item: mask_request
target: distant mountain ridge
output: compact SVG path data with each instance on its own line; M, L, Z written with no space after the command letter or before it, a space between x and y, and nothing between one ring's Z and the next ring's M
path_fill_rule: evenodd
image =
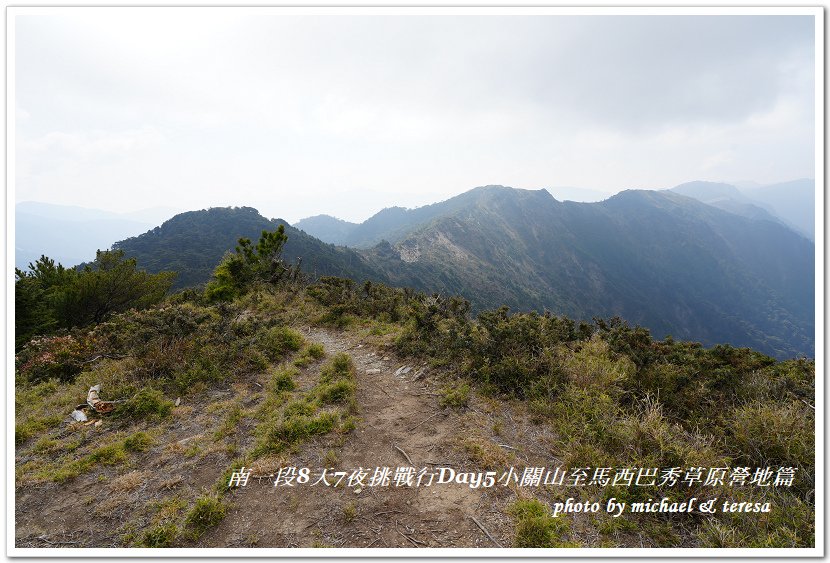
M802 179L784 183L743 189L730 184L698 181L685 183L674 187L669 190L702 201L702 202L735 214L754 219L775 221L785 225L813 241L815 240L815 188L813 179Z
M301 259L303 272L313 277L332 275L356 278L371 278L383 281L383 277L367 266L365 260L354 250L325 243L291 226L281 219L267 219L261 216L256 209L248 207L212 208L206 210L185 212L175 216L158 227L139 236L126 239L113 244L113 248L124 250L128 256L137 258L139 264L150 272L175 271L179 273L174 287L181 288L206 282L223 256L235 248L239 238L244 237L256 242L263 230L274 231L280 224L284 225L288 239L283 251L283 256L286 261L294 263Z
M359 224L346 221L327 215L318 215L300 220L293 226L321 240L337 245L346 245L350 235Z
M443 214L413 230L397 243L378 246L366 253L370 263L399 285L466 295L479 307L496 307L504 303L514 309L547 309L577 318L617 315L650 328L656 334L698 340L709 344L724 342L754 347L777 356L813 354L813 313L814 245L779 223L743 218L671 192L626 191L599 203L558 202L544 190L530 191L488 186L463 195L478 194L473 205L458 206L451 200L444 202Z
M650 329L657 338L670 334L676 338L751 347L778 358L814 355L814 244L760 210L756 216L726 211L673 191L628 190L598 203L560 202L545 190L522 190L501 186L484 186L439 203L412 210L396 207L385 209L360 225L317 217L318 225L340 229L340 234L363 245L358 249L328 244L278 219L265 219L254 208L216 208L182 213L141 235L114 244L150 271L178 270L177 288L206 282L224 254L232 250L241 235L256 241L262 230L272 230L284 223L289 237L283 255L290 263L300 259L309 276L334 275L467 297L476 311L506 305L515 311L546 310L578 319L619 316ZM704 186L717 196L722 187Z
M778 216L795 229L803 233L811 240L815 241L815 198L816 188L814 179L800 179L793 181L764 186L746 191L748 196L772 209Z
M778 184L742 189L730 184L719 182L695 181L677 185L669 190L737 215L752 219L778 222L815 241L814 208L814 180L804 179ZM445 201L413 209L398 207L385 208L362 223L352 223L327 215L319 215L301 220L295 226L325 242L362 249L367 249L385 240L389 242L399 242L412 230L450 211L449 206L464 206L473 198L476 191L498 186L482 186ZM600 201L600 192L589 190L581 191L594 196L587 199ZM575 188L562 188L563 193L578 192Z
M489 185L475 188L459 195L444 201L412 209L400 207L392 207L383 209L362 223L350 228L348 235L343 240L342 244L360 249L367 249L383 241L392 242L397 242L403 239L414 229L419 228L444 215L462 210L471 205L475 205L480 197L492 189L502 188L502 186ZM303 224L311 230L305 231L314 236L324 240L325 232L313 229L314 225L303 220L298 225ZM329 216L322 216L335 221L339 220ZM540 190L549 194L546 190Z
M397 206L383 209L362 223L349 222L329 215L322 214L300 220L294 226L326 242L358 248L367 248L386 240L397 241L413 227L429 221L444 212L443 202L414 209L409 209ZM600 191L573 187L561 187L546 191L555 191L557 199L565 201L599 201L611 196ZM462 205L467 201L462 194L450 200ZM488 186L471 190L486 189Z

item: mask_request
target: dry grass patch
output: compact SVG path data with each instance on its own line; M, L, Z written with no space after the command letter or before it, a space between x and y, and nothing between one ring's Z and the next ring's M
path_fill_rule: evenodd
M151 523L156 524L173 520L179 516L187 506L186 500L176 495L159 502L153 503L156 512Z
M286 464L286 458L280 455L270 454L251 462L250 468L252 476L269 476L276 473L278 469Z
M180 405L179 407L175 407L171 413L173 417L178 418L191 418L194 411L194 407L190 405Z
M183 482L183 478L180 474L172 477L161 482L158 487L158 490L172 490L178 488Z
M109 487L110 491L115 492L129 492L134 490L146 482L147 474L142 471L134 470L118 477L117 477L110 482Z
M129 505L132 501L127 491L120 491L115 493L107 495L105 498L99 499L93 499L93 512L99 516L108 516L117 511Z
M510 465L515 457L512 453L506 453L504 449L495 444L488 439L474 435L461 440L461 445L468 455L472 463L478 468L490 470L500 470Z

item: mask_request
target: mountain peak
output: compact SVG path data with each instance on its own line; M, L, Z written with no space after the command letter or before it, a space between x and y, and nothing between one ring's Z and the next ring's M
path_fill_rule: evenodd
M484 186L480 186L461 194L455 197L463 197L469 194L493 193L512 194L528 194L545 195L553 197L547 189L543 188L536 190L527 189L501 185L488 185Z
M716 201L729 199L741 202L745 202L749 200L738 188L733 185L724 183L705 181L693 181L678 185L668 190L683 195L694 198L705 203Z

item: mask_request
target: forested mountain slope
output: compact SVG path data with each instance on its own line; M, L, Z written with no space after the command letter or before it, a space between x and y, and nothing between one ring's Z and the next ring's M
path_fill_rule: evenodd
M256 241L263 230L273 231L281 224L285 225L288 241L283 252L286 261L292 263L302 258L302 270L313 278L325 275L335 275L359 278L383 279L383 276L370 269L360 255L352 250L327 244L292 227L282 220L264 218L255 209L248 207L216 208L179 214L145 234L118 242L113 247L124 250L129 257L135 257L142 266L151 272L166 271L176 271L178 276L174 287L180 288L205 283L224 254L234 249L240 236Z
M740 216L668 191L626 191L599 203L558 202L546 190L532 191L487 185L447 201L414 210L387 209L353 230L363 229L362 241L384 239L370 248L357 250L329 245L287 225L286 260L302 258L303 269L313 277L336 275L354 279L388 282L429 292L465 295L475 311L505 305L516 311L546 310L580 319L618 315L649 328L655 334L699 341L707 345L722 343L752 347L779 358L814 354L814 244L779 223ZM150 271L179 271L178 288L205 282L224 253L232 249L241 235L255 240L263 229L272 230L283 221L265 219L252 208L213 209L181 214L148 233L116 244Z
M369 252L370 263L396 283L430 291L469 295L475 307L496 307L504 304L516 309L547 309L578 318L618 315L647 327L657 334L697 340L710 344L721 342L752 346L778 357L813 353L814 309L814 245L780 224L741 217L669 192L628 191L596 204L558 202L545 191L526 191L492 186L478 192L473 203L421 226L394 246L380 244Z

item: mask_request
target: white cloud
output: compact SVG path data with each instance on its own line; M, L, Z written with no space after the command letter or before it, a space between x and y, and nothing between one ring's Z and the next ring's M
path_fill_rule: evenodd
M34 158L42 158L47 159L58 155L84 159L107 158L115 156L129 156L129 152L145 149L158 144L164 139L153 127L145 127L141 129L111 132L99 130L79 133L51 132L32 140L20 142L17 146L18 154L29 155Z
M218 205L251 205L288 219L323 211L363 219L385 205L428 203L482 184L500 183L527 188L567 185L614 191L630 187L662 187L715 174L768 182L813 175L813 47L811 18L499 17L292 17L194 9L88 9L59 16L21 16L16 19L17 197L100 207L103 200L116 210L164 204L186 209Z

